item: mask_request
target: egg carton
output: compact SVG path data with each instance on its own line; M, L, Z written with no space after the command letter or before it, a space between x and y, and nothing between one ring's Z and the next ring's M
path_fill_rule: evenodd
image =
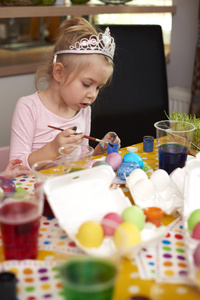
M100 223L103 217L110 212L115 212L121 215L124 209L132 205L129 199L124 194L121 188L110 189L110 186L115 176L115 173L111 167L106 165L97 166L97 167L71 173L61 176L49 179L44 183L44 191L46 194L51 207L61 227L80 249L86 253L93 256L109 256L115 253L117 251L111 238L104 238L103 242L99 248L87 248L82 246L76 238L76 235L81 224L87 221L96 221ZM134 257L139 250L149 243L153 244L162 238L166 232L166 227L162 226L158 228L152 225L150 229L148 223L141 232L142 243L124 250L124 255L129 258Z
M195 265L193 257L194 253L195 250L200 243L200 241L193 238L192 238L188 228L188 220L192 212L196 210L196 209L200 209L199 183L200 177L200 155L198 154L197 153L196 157L191 157L187 162L185 167L184 186L184 207L183 214L185 234L185 239L187 255L189 263L189 272L191 280L195 285L196 283L196 273L198 269Z
M169 215L177 212L182 212L183 208L183 192L182 171L179 167L172 175L168 175L166 171L159 169L153 172L149 179L145 172L140 169L134 169L127 179L126 185L129 189L132 197L136 205L143 209L153 206L161 208L164 212L164 213Z

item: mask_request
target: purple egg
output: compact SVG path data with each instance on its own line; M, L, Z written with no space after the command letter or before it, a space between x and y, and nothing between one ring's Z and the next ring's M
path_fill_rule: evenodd
M195 266L199 267L200 265L200 243L195 250L193 256Z
M114 171L116 171L122 163L123 161L122 157L119 153L113 152L109 154L108 154L105 160L106 162L110 164Z
M6 177L2 176L0 176L0 187L3 189L4 193L10 193L15 192L16 188L15 183L10 179Z

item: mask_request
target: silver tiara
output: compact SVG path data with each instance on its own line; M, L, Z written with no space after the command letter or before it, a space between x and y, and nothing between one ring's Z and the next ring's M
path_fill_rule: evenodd
M57 55L62 54L70 53L79 54L102 54L107 56L113 59L115 50L115 44L113 36L112 38L108 26L103 34L102 32L97 35L92 35L88 38L90 39L84 38L79 41L81 42L76 42L74 46L70 45L69 50L63 50L55 52L53 62L55 64L57 59Z

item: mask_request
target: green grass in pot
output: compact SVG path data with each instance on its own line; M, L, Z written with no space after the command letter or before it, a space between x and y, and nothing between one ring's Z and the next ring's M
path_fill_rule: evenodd
M186 114L186 113L174 111L175 112L170 113L168 118L171 120L183 121L188 122L194 125L196 128L193 133L191 148L192 149L196 151L200 151L200 118L196 118L195 114L194 116Z

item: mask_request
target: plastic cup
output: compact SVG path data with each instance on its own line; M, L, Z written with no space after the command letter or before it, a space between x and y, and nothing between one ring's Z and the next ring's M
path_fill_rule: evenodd
M61 268L61 275L63 279L64 289L64 295L65 299L70 300L76 299L87 300L95 300L99 299L103 300L112 299L113 295L114 287L114 283L116 278L117 272L117 268L113 263L101 258L90 257L86 256L80 257L75 257L68 260Z
M6 260L13 260L34 259L37 257L38 243L38 232L40 225L40 218L42 213L43 207L43 197L40 196L40 192L33 195L28 194L25 196L20 196L20 193L13 193L12 196L3 199L0 203L0 224L2 239L4 256Z
M61 160L63 164L67 164L69 168L69 172L77 171L92 167L91 166L91 163L92 157L94 150L91 146L84 145L78 144L80 145L74 144L66 144L66 145L59 148L59 152L61 155Z
M45 161L40 161L33 164L32 169L35 175L35 182L34 186L37 191L38 194L39 192L44 199L44 207L42 215L49 218L53 218L55 217L53 212L50 206L47 198L44 192L43 191L43 185L46 180L53 177L60 176L67 173L69 169L69 168L66 163L64 166L60 161L61 160L56 161L48 160L43 160Z
M196 128L194 125L188 122L171 120L163 120L165 121L160 121L154 124L156 131L158 149L159 159L159 168L165 170L169 174L174 170L179 167L180 168L184 167L190 147L192 138L193 132Z
M152 136L144 136L143 139L143 151L146 152L151 152L153 151L154 143L154 137Z
M123 251L123 244L125 244L124 232L121 232L121 244L115 247L111 236L104 236L104 239L99 247L81 247L81 250L88 255L84 255L74 256L64 260L65 256L59 253L60 257L56 260L60 263L60 272L63 283L63 294L66 300L72 300L76 299L87 300L113 300L115 285L121 264L121 260ZM115 230L119 225L118 223L107 220L103 220L100 224L111 227ZM80 246L80 242L76 244Z
M161 223L163 215L163 210L157 207L148 207L144 209L144 213L146 216L146 222L150 222L157 226L158 228L161 224Z

